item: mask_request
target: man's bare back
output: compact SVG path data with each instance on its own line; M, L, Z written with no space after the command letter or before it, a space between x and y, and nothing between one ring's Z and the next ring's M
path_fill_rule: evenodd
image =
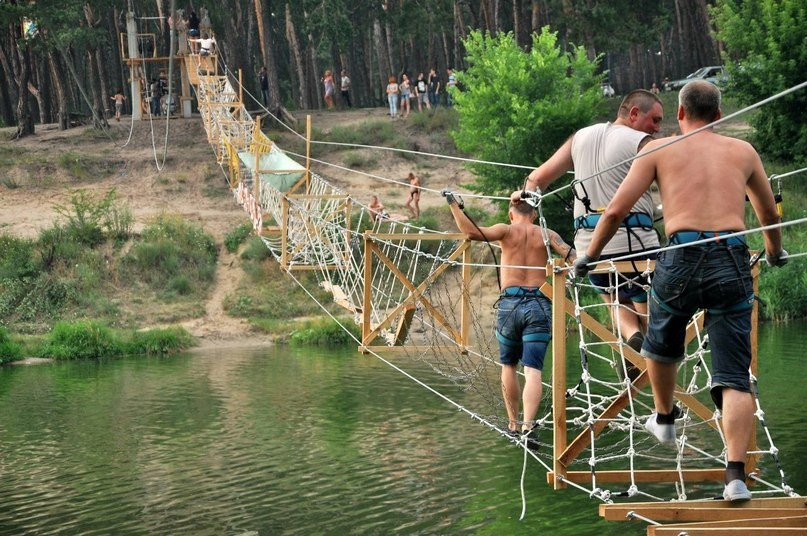
M540 287L546 280L546 272L542 269L530 269L521 267L545 267L547 263L547 253L540 227L533 224L516 223L511 225L499 224L509 228L504 237L499 240L502 249L501 260L501 273L502 287L519 286Z
M716 231L736 231L744 229L744 214L746 186L753 203L755 190L767 187L767 181L761 161L755 150L746 142L717 134L710 130L704 130L638 160L635 165L653 167L660 190L665 219L665 232L669 236L678 231L689 230ZM656 140L647 145L645 151L670 142L670 138L662 140Z
M548 236L550 248L562 257L573 260L572 247L564 242L558 234L550 229L543 229L533 223L537 213L528 204L518 205L511 203L509 212L510 224L501 223L488 227L476 227L455 203L451 203L451 210L459 229L468 235L470 239L479 241L486 240L490 242L499 241L502 250L501 261L501 284L503 289L510 287L540 287L546 280L547 251L544 239L544 232Z

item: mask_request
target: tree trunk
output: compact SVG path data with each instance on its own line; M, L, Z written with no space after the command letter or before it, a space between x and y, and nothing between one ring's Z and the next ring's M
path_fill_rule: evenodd
M303 61L302 54L291 14L289 3L287 1L286 6L286 34L297 78L298 100L298 104L300 108L305 109L311 108L308 92L307 84Z
M17 103L15 113L17 124L17 128L13 138L18 139L35 133L33 114L32 116L29 101L29 93L27 87L30 79L31 67L31 62L30 51L28 47L21 47L17 39L16 31L11 31L10 35L12 54L15 59L12 63L16 66L17 77L15 81L17 88Z
M57 106L56 119L60 130L66 130L69 126L69 122L67 114L67 106L65 93L63 83L64 76L52 51L48 51L47 56L54 88L55 92Z
M387 84L387 77L391 75L395 75L389 62L389 58L386 52L386 48L382 34L380 23L377 18L373 18L373 33L374 49L377 55L379 72L379 82L382 89L382 99L385 94L383 90Z
M266 43L264 29L264 23L262 5L262 0L254 0L254 10L257 23L259 38L259 42L262 59L262 65L267 67L268 71L267 60L267 56Z
M106 116L103 113L103 108L100 102L100 93L98 88L96 71L94 59L94 53L88 48L86 51L86 56L87 82L90 88L91 102L91 106L94 111L93 118L95 128L102 128Z
M320 69L316 51L316 46L311 31L306 29L307 49L307 57L311 70L310 74L312 75L309 79L312 83L308 88L314 88L314 93L311 97L312 102L316 102L318 108L322 108L324 103L321 81L323 74ZM307 11L303 11L304 20L308 18Z
M40 91L30 80L27 85L28 92L33 95L37 102L38 111L39 117L39 123L44 125L48 122L46 120L44 100Z
M261 7L261 0L255 0L255 9L256 21L258 26L261 52L263 63L267 70L268 82L268 104L267 108L277 117L279 117L281 99L276 62L275 60L274 45L271 32L264 32L264 24L263 11Z

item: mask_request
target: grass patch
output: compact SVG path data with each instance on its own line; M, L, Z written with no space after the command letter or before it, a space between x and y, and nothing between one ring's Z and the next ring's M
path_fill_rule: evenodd
M43 340L39 342L39 349L33 351L40 356L63 360L70 359L97 359L130 355L144 355L165 354L189 348L195 344L195 340L184 328L176 327L138 332L117 332L98 322L92 321L79 321L74 323L60 322L56 324L50 334Z
M317 132L315 137L312 133L313 139L337 143L348 144L375 145L406 149L412 149L412 143L397 130L390 121L372 120L348 126L341 126L333 128L331 132L326 134ZM338 146L322 145L319 150L328 151L338 150Z
M241 245L252 233L252 224L248 222L240 224L234 229L225 235L224 244L227 251L231 253L235 253Z
M345 153L343 157L344 165L352 169L371 168L376 166L379 160L374 156L365 154L358 151L351 151Z
M306 345L342 345L354 343L356 339L361 339L360 328L350 319L341 319L337 322L329 317L306 321L302 326L290 333L289 342L293 345L299 346ZM346 327L348 331L344 331Z
M187 349L193 346L196 342L195 338L182 327L173 327L169 328L134 332L126 345L127 353L138 355L148 355L165 354Z
M0 364L20 359L22 356L22 349L20 345L11 340L6 329L2 326L0 326Z
M109 328L97 322L87 321L81 321L74 323L59 322L55 325L42 350L42 356L57 359L78 359L85 358L96 359L123 354L122 348Z
M205 233L201 227L187 222L179 217L162 215L144 229L141 240L133 245L121 264L119 275L124 280L142 282L162 295L165 300L173 299L177 294L184 296L202 296L206 294L209 285L213 280L217 255L217 249L211 237Z
M17 183L15 179L8 177L2 177L4 178L0 178L0 183L4 186L9 189L16 189L20 187L19 183Z

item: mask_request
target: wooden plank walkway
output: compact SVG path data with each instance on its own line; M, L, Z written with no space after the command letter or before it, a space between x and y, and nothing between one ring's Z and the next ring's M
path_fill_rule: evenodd
M670 522L666 524L647 526L647 536L741 535L746 536L801 535L807 536L807 497L785 497L783 498L762 498L738 503L722 500L624 503L599 505L599 515L608 521L627 521L633 519L645 518L658 522Z

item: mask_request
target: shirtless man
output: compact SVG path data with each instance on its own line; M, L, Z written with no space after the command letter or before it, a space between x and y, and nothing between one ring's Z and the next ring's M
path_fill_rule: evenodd
M510 223L478 228L463 211L451 193L444 192L459 230L475 241L499 241L501 248L501 277L502 291L499 299L496 335L499 342L502 391L509 421L508 427L511 433L517 434L520 421L521 433L527 435L528 447L537 448L536 432L532 432L541 398L541 380L543 363L551 332L551 302L539 289L546 279L547 252L540 227L533 224L536 214L535 209L526 202L510 203L509 214ZM556 232L546 229L551 248L564 258L568 258L572 249ZM523 361L525 378L523 394L523 420L518 421L520 390L516 370L519 360Z
M371 201L368 207L372 217L372 221L376 221L385 217L386 215L384 208L385 208L378 198L376 194L371 197Z
M410 171L408 178L410 186L409 197L406 203L406 206L409 210L413 219L418 218L420 213L419 205L420 193L420 179L411 172Z
M704 308L712 355L712 398L722 411L727 451L724 498L731 501L743 501L752 498L745 484L745 461L753 427L754 405L749 383L751 311L754 299L748 251L744 238L739 236L666 251L659 255L652 282L649 329L640 353L646 358L656 411L644 425L660 442L674 442L676 435L673 411L673 399L677 365L683 358L686 325L697 309ZM628 174L600 219L587 250L574 264L577 275L586 273L635 201L657 180L661 194L666 232L671 244L683 244L744 230L744 201L746 194L760 223L765 226L780 222L773 195L759 156L750 144L706 129L634 161ZM679 94L678 120L683 135L720 119L720 90L706 81L692 81ZM780 229L762 232L768 265L781 267L787 260L787 253L782 249ZM669 139L650 142L644 151L669 143Z
M525 186L527 190L546 190L550 184L570 170L574 169L576 179L585 181L575 186L574 219L575 236L574 240L576 251L585 251L600 213L611 199L630 168L630 161L661 127L663 108L659 98L646 90L636 90L629 93L620 104L617 118L612 122L596 124L579 130L571 137L545 162L529 174ZM647 295L644 289L647 280L638 273L630 272L621 276L640 284L621 284L615 294L607 289L617 286L611 274L593 274L588 278L606 304L619 300L618 327L623 339L635 350L639 352L643 338L644 318L647 312ZM653 200L650 192L644 192L604 251L604 259L659 248L659 243L653 225ZM625 366L631 381L638 377L639 371L626 361ZM520 200L521 191L513 192L512 201ZM622 363L617 368L618 377L623 378ZM615 330L617 326L616 318L612 318ZM652 257L648 255L636 259Z
M126 98L120 90L113 96L109 98L115 102L115 115L116 121L120 122L120 117L123 109L123 105Z

